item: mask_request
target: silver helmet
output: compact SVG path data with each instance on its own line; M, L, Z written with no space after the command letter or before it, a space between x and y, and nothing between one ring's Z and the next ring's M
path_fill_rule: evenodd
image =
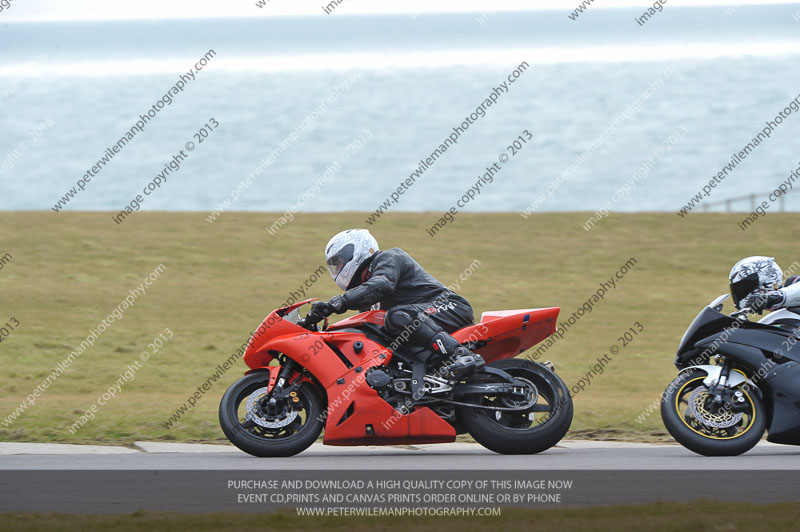
M332 237L327 244L325 250L325 261L329 272L340 289L346 291L358 267L367 259L380 249L377 242L367 229L349 229L341 232Z
M729 275L731 293L735 306L739 309L740 302L752 293L764 292L781 288L783 272L772 257L762 256L751 256L741 260L734 265Z

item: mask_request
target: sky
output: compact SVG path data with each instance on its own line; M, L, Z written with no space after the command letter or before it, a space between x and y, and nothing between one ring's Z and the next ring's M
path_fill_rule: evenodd
M395 13L412 15L435 12L488 12L545 9L563 9L572 10L580 4L580 0L343 0L330 15L325 14L322 8L333 0L230 0L225 2L218 0L23 0L10 0L10 6L0 11L0 22L55 20L86 20L147 19L211 17L308 15L329 16L340 14L386 14ZM796 0L666 0L665 6L708 5L728 6L799 3ZM653 4L654 0L597 0L589 9L640 6L643 10ZM263 7L255 6L258 1L263 2Z

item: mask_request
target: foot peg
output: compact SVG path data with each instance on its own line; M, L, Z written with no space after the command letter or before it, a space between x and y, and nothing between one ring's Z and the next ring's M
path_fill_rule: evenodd
M454 379L459 380L476 371L478 371L485 366L485 362L480 355L470 352L467 349L463 348L464 354L456 354L452 363L446 366L446 370Z

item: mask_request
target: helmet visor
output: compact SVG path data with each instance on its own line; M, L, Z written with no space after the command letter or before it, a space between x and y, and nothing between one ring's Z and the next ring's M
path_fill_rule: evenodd
M353 244L348 244L344 246L337 252L326 260L326 265L330 274L335 280L341 272L345 265L353 259L354 251L355 248Z
M753 273L738 281L731 283L730 286L732 298L736 308L739 308L740 301L749 295L758 290L759 286L759 278L758 273Z

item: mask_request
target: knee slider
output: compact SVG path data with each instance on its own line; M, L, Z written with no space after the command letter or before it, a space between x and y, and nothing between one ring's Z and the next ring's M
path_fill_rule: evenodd
M393 334L398 334L414 323L414 314L403 308L389 309L385 316L384 325L389 332Z

